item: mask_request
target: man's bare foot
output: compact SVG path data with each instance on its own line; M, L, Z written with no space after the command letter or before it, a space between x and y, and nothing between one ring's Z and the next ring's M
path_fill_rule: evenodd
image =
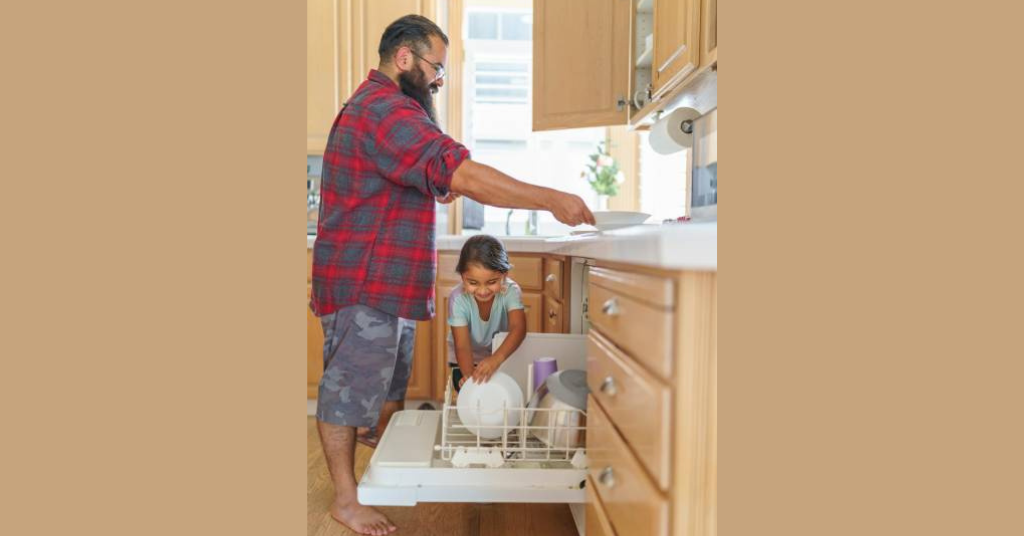
M397 527L391 523L384 514L371 507L359 504L356 500L350 503L344 504L336 502L331 506L330 511L332 517L339 522L360 534L379 536L383 536L395 531Z

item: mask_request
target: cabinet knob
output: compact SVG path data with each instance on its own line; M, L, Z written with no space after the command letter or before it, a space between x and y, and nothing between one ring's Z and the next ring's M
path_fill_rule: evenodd
M608 316L615 316L619 314L619 309L616 298L611 298L604 302L602 308L602 312Z
M555 318L557 314L555 310L552 309L548 311L548 317L553 319L554 318Z
M545 282L552 283L556 281L557 277L553 274L548 274L545 278Z
M614 487L615 483L615 478L613 470L611 466L607 466L600 471L598 478L599 483L609 488Z
M613 376L607 376L603 381L600 386L600 391L610 396L614 396L617 392L617 387L614 380Z

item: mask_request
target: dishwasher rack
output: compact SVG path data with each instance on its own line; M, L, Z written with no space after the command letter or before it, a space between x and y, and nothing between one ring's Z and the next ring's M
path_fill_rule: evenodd
M502 409L502 424L483 426L489 429L501 428L501 436L490 440L479 437L463 424L458 414L455 393L449 372L441 416L440 444L434 446L442 459L460 468L482 465L489 468L504 467L559 467L585 469L587 465L585 446L574 446L573 443L585 445L586 412L575 408L561 409L518 407L506 407ZM549 425L539 426L531 425L533 418L543 412L550 412ZM549 438L558 438L550 445L539 439L537 434ZM519 415L518 425L511 425L509 416Z

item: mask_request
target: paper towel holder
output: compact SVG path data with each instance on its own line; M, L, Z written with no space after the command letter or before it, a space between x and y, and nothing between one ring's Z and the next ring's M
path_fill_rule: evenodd
M667 155L692 147L694 127L694 122L703 116L697 109L686 107L681 107L666 113L659 111L655 122L651 128L649 143L656 153Z

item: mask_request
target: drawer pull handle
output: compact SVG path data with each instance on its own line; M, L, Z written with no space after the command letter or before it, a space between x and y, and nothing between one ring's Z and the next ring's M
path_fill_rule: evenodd
M610 396L615 396L617 392L617 387L614 380L613 376L607 376L601 384L600 391Z
M615 478L613 470L611 466L607 466L599 472L598 480L601 484L609 488L614 487L615 483Z
M619 309L618 304L616 298L610 298L603 304L602 308L602 312L608 316L615 316L619 314Z
M557 278L556 278L555 274L548 274L545 279L545 282L551 283L555 282Z

